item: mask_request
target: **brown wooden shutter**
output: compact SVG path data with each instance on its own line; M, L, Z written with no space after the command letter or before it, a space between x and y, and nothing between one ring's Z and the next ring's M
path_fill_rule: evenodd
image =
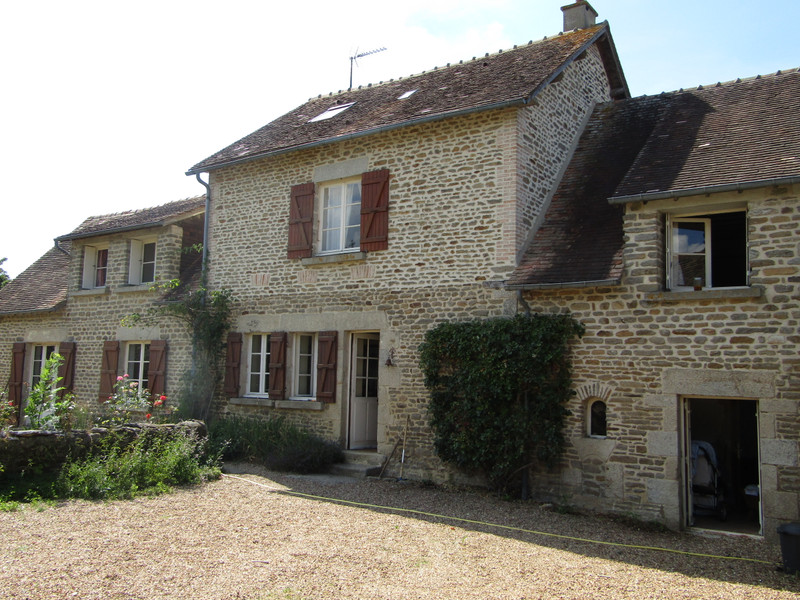
M287 336L286 332L270 333L270 339L269 388L268 392L270 399L277 401L285 399L286 389L286 356Z
M226 364L224 384L224 392L228 398L239 397L241 364L241 352L243 340L242 332L229 332L227 339Z
M384 169L362 174L361 218L360 231L361 236L360 249L365 252L388 249L388 218L389 196L389 169Z
M18 410L18 423L21 422L21 416L22 398L24 378L24 369L26 344L23 342L14 342L12 348L12 358L9 383L8 400L14 403Z
M103 351L101 367L101 376L99 398L100 403L106 402L113 393L116 382L120 345L118 341L105 341L103 345Z
M62 398L64 393L72 391L74 386L75 360L75 350L76 344L73 342L62 342L59 346L58 352L64 359L58 371L58 375L61 379L58 385L64 389L59 393Z
M315 183L305 183L291 187L291 195L289 225L288 259L312 257L313 229L313 216Z
M335 402L336 390L337 343L337 331L326 331L318 334L317 388L316 395L318 401L329 403Z
M152 395L159 396L165 393L166 363L166 351L167 349L165 340L154 340L150 342L148 377L148 387Z

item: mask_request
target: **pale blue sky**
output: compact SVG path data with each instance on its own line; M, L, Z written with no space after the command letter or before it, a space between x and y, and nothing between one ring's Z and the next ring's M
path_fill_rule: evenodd
M147 207L203 193L203 187L183 172L202 159L317 94L344 89L348 84L350 54L385 46L387 51L362 59L354 74L354 85L387 80L559 33L565 0L441 0L305 2L279 8L264 0L140 0L134 3L89 0L47 1L7 4L0 14L0 73L3 83L0 112L1 156L4 176L0 257L9 257L4 266L14 277L49 248L54 237L68 232L90 215ZM632 95L650 94L800 67L800 1L634 0L593 0L600 20L608 20Z

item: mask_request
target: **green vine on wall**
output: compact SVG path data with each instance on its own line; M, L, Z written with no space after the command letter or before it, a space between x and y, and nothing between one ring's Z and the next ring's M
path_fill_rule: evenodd
M481 321L443 323L427 332L420 348L420 364L430 396L429 415L435 438L435 449L441 459L462 469L485 474L493 488L499 491L507 491L514 486L514 478L531 464L539 460L550 468L561 456L564 444L563 426L565 417L570 414L565 405L571 394L571 371L569 357L569 344L572 339L583 334L584 327L569 315L518 315L512 318L499 318Z
M186 327L192 338L192 367L183 377L183 384L179 399L181 416L207 420L214 392L221 376L220 366L224 360L226 334L230 327L232 292L228 289L209 291L203 282L195 289L180 290L181 282L177 279L166 283L153 286L152 291L166 292L162 303L148 310L147 314L135 313L124 318L123 325L132 326L151 317L166 317L176 319Z

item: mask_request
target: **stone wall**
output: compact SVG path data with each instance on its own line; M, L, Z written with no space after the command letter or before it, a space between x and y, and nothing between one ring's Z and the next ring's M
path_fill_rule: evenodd
M582 59L572 64L528 106L480 112L261 159L211 172L212 200L209 218L210 285L214 289L226 287L233 291L235 330L247 336L253 333L338 331L336 402L329 404L305 400L274 402L264 397L218 398L218 412L259 417L280 414L303 427L346 444L350 369L350 335L356 332L380 333L378 424L378 451L387 455L408 426L407 475L442 480L454 476L434 456L427 412L428 397L418 367L418 347L426 330L442 321L474 319L513 314L516 310L516 296L489 284L505 278L516 266L516 257L571 154L585 118L597 101L608 99L608 86L598 53L591 48ZM390 170L388 250L287 260L290 186L351 176L378 169ZM396 367L385 365L391 350ZM241 383L247 375L243 351Z
M702 397L758 401L760 470L764 533L773 538L777 523L800 518L800 467L798 463L798 401L800 397L800 258L798 235L800 207L796 188L773 189L642 203L629 206L625 218L625 276L621 287L526 291L524 296L534 312L570 312L586 326L586 334L573 348L576 396L569 406L573 413L568 425L569 446L560 470L535 475L539 494L598 509L632 512L680 527L685 518L681 501L684 429L682 408L684 397ZM681 292L665 292L664 214L668 212L685 211L699 213L747 207L751 287ZM587 404L597 397L607 402L608 434L605 440L587 436Z
M98 404L103 342L108 340L137 341L167 340L167 364L166 395L176 401L182 376L190 367L191 351L189 336L183 324L173 319L149 318L133 328L122 326L122 319L134 313L146 315L148 310L157 304L159 295L150 290L152 284L128 285L130 239L157 239L156 279L163 282L178 277L183 235L181 226L171 226L143 230L93 238L73 244L70 263L68 300L65 306L56 311L17 315L0 316L0 382L9 382L12 344L16 342L56 344L67 341L76 342L74 391L78 403L92 410ZM81 290L84 246L92 244L109 247L107 283L106 288ZM26 351L25 381L29 381L31 353ZM124 358L121 351L119 368L124 370Z

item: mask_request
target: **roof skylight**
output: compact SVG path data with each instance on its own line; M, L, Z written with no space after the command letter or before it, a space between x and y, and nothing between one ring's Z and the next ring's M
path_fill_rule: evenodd
M351 102L349 103L332 106L322 113L311 119L307 122L315 122L329 119L337 115L346 110L355 104L355 102Z
M398 100L402 100L408 98L412 95L418 90L415 89L413 90L407 91L397 98Z

